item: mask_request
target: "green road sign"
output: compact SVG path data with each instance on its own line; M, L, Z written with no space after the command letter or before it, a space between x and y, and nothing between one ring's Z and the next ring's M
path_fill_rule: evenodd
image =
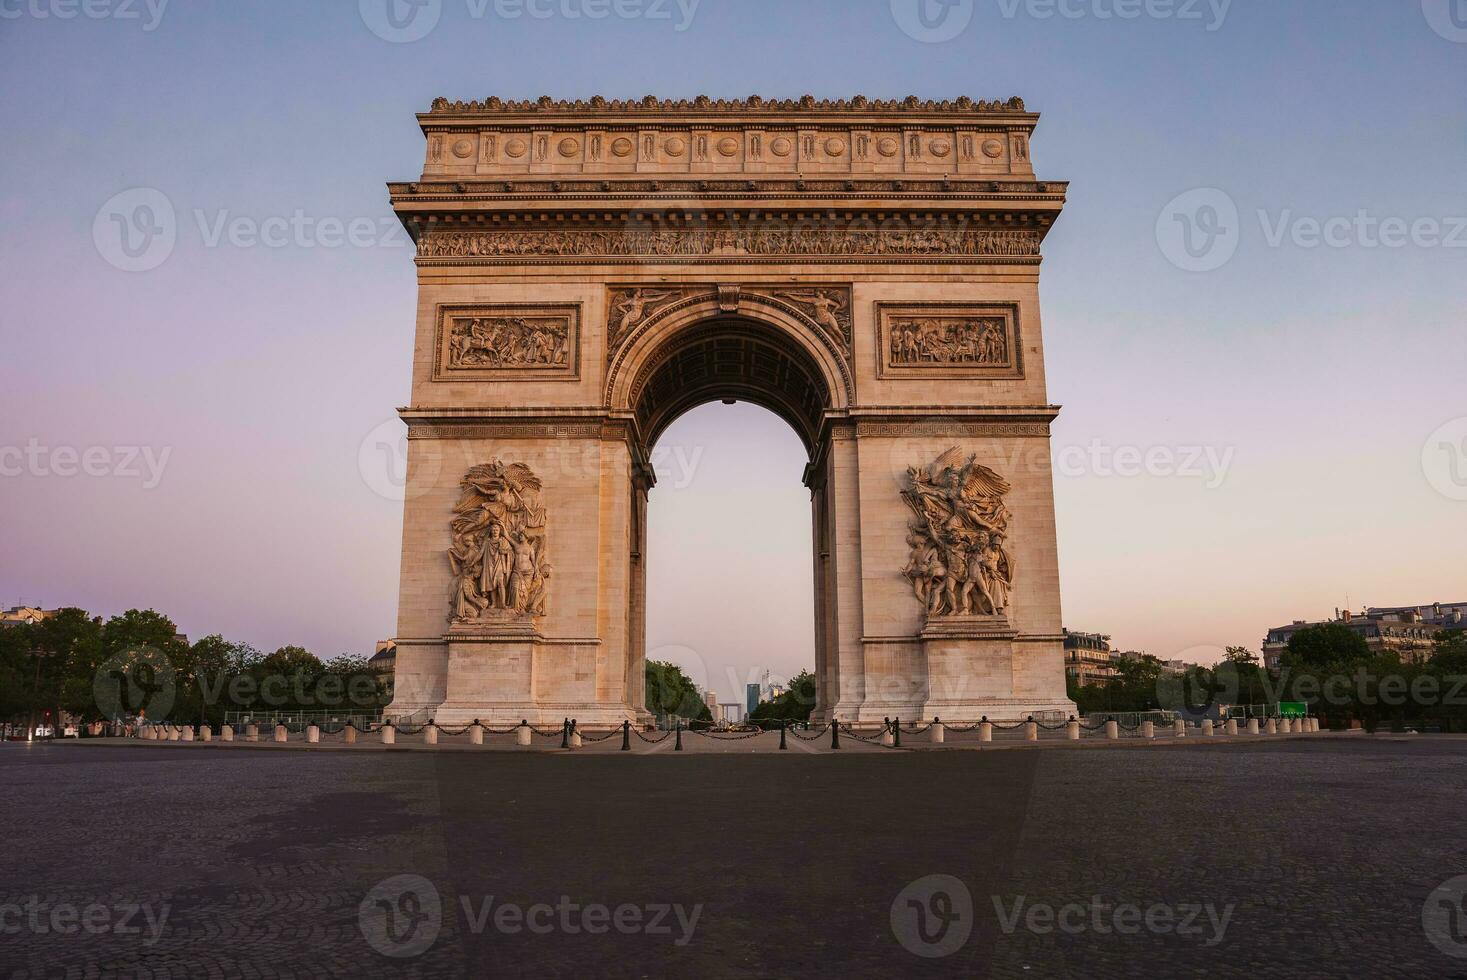
M1280 717L1289 718L1301 718L1307 716L1307 704L1303 702L1280 702L1278 706Z

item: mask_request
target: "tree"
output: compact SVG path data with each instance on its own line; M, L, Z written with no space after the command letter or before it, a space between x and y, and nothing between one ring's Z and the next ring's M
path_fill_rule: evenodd
M751 722L769 721L808 721L816 702L817 688L815 676L806 669L791 679L787 690L769 701L761 702L749 716Z
M1318 669L1341 663L1349 663L1367 660L1371 655L1367 642L1357 631L1342 623L1325 623L1303 628L1291 635L1282 657L1298 668Z
M1434 650L1429 664L1440 673L1448 675L1467 675L1467 631L1459 630L1446 630L1438 633L1434 639Z
M645 677L646 706L655 715L684 717L691 720L712 721L712 714L692 680L675 664L650 660L646 662Z

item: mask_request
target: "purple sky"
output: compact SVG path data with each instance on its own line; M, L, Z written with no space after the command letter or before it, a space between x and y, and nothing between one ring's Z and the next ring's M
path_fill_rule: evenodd
M665 94L1024 98L1045 115L1033 149L1040 176L1073 180L1069 209L1047 241L1043 291L1050 397L1066 409L1054 432L1065 623L1162 656L1209 660L1226 644L1257 645L1266 627L1343 606L1467 599L1462 543L1467 530L1466 233L1467 16L1453 22L1448 0L1198 4L1201 18L1113 16L1115 0L979 0L953 8L955 38L927 44L907 0L705 0L594 20L595 0L559 0L513 18L472 0L438 0L436 27L413 43L388 42L367 27L382 3L202 2L96 8L93 19L52 0L0 4L0 79L4 84L0 209L4 358L0 366L0 600L80 605L102 614L153 605L195 636L214 631L267 648L294 641L325 655L366 651L394 629L401 511L376 443L408 396L415 288L411 254L388 209L383 181L416 175L423 149L413 116L439 94L456 98ZM747 673L811 665L809 515L795 436L758 409L712 405L686 416L662 440L698 462L686 487L664 475L652 516L650 648L691 650L726 698ZM173 250L153 269L131 273L108 218L108 201L126 191L127 214L164 199L175 215ZM278 246L227 233L238 219L286 234ZM1108 460L1151 451L1152 474L1119 475ZM356 244L333 243L332 222L363 221ZM1188 256L1174 212L1191 221L1199 254ZM1227 234L1201 238L1215 213Z

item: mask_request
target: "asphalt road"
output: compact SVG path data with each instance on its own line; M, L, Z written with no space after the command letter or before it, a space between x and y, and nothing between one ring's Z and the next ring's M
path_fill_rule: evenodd
M0 885L0 976L23 977L597 976L1467 977L1467 942L1456 876L1466 875L1467 739L1361 736L1250 744L984 752L514 754L443 752L350 753L4 744L0 749L0 809L7 841Z

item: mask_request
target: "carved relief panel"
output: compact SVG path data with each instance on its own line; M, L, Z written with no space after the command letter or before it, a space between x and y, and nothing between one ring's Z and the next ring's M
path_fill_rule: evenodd
M928 466L909 466L902 496L914 515L907 534L911 554L902 574L909 579L927 618L985 616L1004 616L1014 584L1014 560L1006 544L1011 514L1003 499L1011 490L1010 484L991 469L953 447Z
M1018 308L1015 304L930 302L902 304L876 303L878 376L885 378L981 378L1014 379L1024 377Z
M546 514L541 499L542 483L526 464L497 461L473 467L461 481L461 494L451 522L453 538L448 557L456 583L452 604L453 621L456 626L485 624L545 616L550 565L546 553Z
M611 286L608 298L607 350L608 360L640 328L682 305L716 300L723 312L735 313L746 305L778 308L806 322L825 338L832 350L849 361L852 331L850 284L773 285L724 283L720 284L630 285Z
M575 380L579 378L580 308L578 304L544 305L447 305L438 307L437 340L433 378L438 381Z

